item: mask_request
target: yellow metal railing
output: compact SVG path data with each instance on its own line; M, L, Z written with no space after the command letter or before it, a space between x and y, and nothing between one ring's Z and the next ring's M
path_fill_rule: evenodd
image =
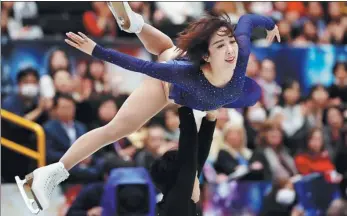
M38 167L45 166L46 162L46 151L45 134L43 129L40 125L36 123L23 118L8 111L1 109L1 117L13 123L28 129L32 131L36 134L37 140L37 151L35 151L31 149L2 137L1 138L1 145L2 145L17 152L34 159L38 161Z

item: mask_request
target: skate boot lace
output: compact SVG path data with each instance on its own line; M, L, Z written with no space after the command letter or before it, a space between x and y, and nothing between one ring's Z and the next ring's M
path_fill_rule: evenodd
M60 167L54 171L52 175L49 175L47 179L46 178L45 187L46 194L48 199L50 199L53 192L56 187L63 181L67 179L68 175L67 171L62 167Z

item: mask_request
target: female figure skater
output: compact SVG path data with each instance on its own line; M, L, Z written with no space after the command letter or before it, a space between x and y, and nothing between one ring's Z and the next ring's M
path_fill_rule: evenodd
M155 184L161 191L164 195L162 201L157 204L158 216L197 216L196 204L199 200L200 196L199 182L198 177L199 177L210 150L216 123L216 118L215 111L206 113L208 114L203 118L199 133L197 131L193 110L187 107L179 107L180 131L179 146L178 150L172 150L167 152L153 163L151 168L150 173Z
M16 175L16 181L24 200L31 212L36 213L49 207L50 197L54 188L69 176L68 170L93 153L104 146L128 135L135 131L167 105L172 102L200 110L214 110L220 107L243 107L252 105L260 98L260 88L253 80L249 79L245 75L251 44L250 38L253 27L265 27L268 31L268 38L270 42L276 36L279 41L278 29L271 19L256 15L245 15L240 18L234 33L231 23L224 19L212 15L192 23L178 38L179 54L185 53L189 60L176 60L165 63L157 63L140 60L113 50L104 49L82 33L66 33L69 38L65 41L70 45L86 53L133 71L144 73L149 75L137 89L130 96L110 123L87 133L76 140L59 162L44 167L38 168L21 180ZM172 59L174 47L171 39L155 28L144 23L142 17L132 11L127 3L121 2L113 2L117 7L112 8L118 22L124 30L129 23L128 31L136 33L147 49L152 53L158 55L161 61L167 61ZM35 199L28 199L23 188L23 184L29 184ZM34 209L32 204L36 202L39 208Z

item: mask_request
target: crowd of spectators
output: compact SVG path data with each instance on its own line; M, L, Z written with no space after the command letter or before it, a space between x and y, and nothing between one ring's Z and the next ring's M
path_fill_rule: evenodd
M143 16L146 22L158 28L173 38L186 26L188 22L202 16L206 11L217 12L224 12L229 15L232 21L236 23L241 16L246 13L253 13L270 17L277 23L282 38L281 43L289 44L295 46L307 46L311 44L346 44L347 40L347 6L345 2L129 2L132 9ZM41 2L1 2L1 26L2 36L9 36L12 40L21 39L29 39L42 38L45 36L64 36L64 32L81 30L96 38L134 37L134 35L120 31L112 15L105 2L81 2L77 3L67 2L57 2L53 3ZM265 40L259 40L259 44L265 44Z
M251 54L246 74L258 82L263 91L261 100L254 106L243 109L219 109L218 119L209 160L217 172L217 180L221 182L229 175L246 166L251 168L252 172L247 178L254 180L265 180L274 181L293 178L299 175L307 175L320 172L328 182L339 183L347 172L346 156L347 152L347 62L336 62L332 72L336 80L331 86L313 85L308 95L303 95L298 80L287 80L283 83L276 83L276 66L271 59L259 60ZM15 93L2 96L2 108L42 125L46 135L46 154L48 163L56 163L78 137L89 131L106 124L113 118L128 96L124 94L119 94L110 81L104 62L95 59L84 63L73 72L67 53L62 49L51 50L48 67L45 75L40 76L36 68L28 67L17 71ZM244 13L255 13L272 17L278 25L282 39L281 43L286 43L296 46L306 46L312 44L346 44L347 34L347 4L342 2L142 2L129 2L133 10L143 15L146 21L173 37L190 21L203 15L205 10L224 11L235 21ZM102 149L84 160L71 170L68 182L79 184L104 181L109 169L104 170L112 158L113 167L130 166L141 166L149 169L151 162L168 150L177 147L179 135L179 121L176 105L170 105L152 119L138 131ZM1 2L2 34L7 35L13 40L22 39L34 39L59 34L64 31L46 31L39 18L48 5L40 2ZM79 11L75 6L73 10L61 10L65 13L74 13L74 17L79 17L85 31L94 37L131 37L128 33L120 32L112 15L104 2L79 2L83 10ZM11 182L14 175L25 175L32 167L33 163L6 151L7 159L27 164L22 170L7 168L7 176L2 176L3 182ZM16 139L20 138L19 134L23 134L22 142L27 143L35 139L19 128L5 124L1 135ZM97 205L83 211L97 212L101 210ZM196 112L198 124L201 113ZM79 203L84 198L78 197ZM264 43L260 39L256 43Z

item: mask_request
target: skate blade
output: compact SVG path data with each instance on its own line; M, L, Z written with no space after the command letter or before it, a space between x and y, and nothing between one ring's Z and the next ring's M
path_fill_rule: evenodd
M127 12L131 12L129 11L127 11L126 5L121 2L107 2L107 4L112 13L116 19L118 24L121 29L122 30L126 30L130 28L130 17L129 17Z
M27 181L26 179L22 180L17 176L15 176L15 179L20 192L24 200L26 205L33 214L37 214L41 211L40 210L39 208L34 209L33 204L34 204L38 205L34 199L29 199L24 189L24 185L28 182Z

